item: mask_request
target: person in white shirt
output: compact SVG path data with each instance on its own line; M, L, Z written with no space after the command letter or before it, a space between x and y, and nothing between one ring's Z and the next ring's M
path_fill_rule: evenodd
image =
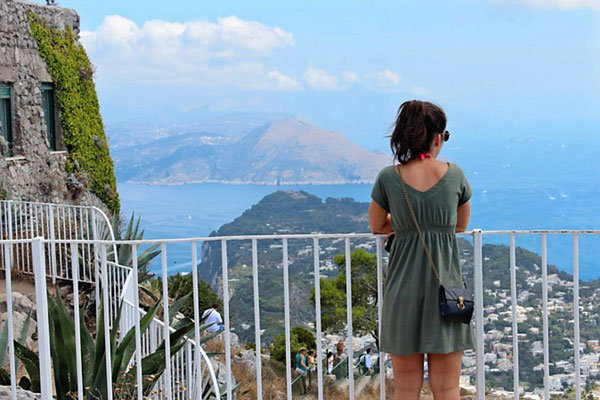
M334 353L330 351L329 351L327 355L327 374L331 374L333 373L334 359Z
M204 311L202 315L202 319L205 319L203 323L207 324L211 323L214 324L210 326L206 329L210 332L219 332L224 331L224 327L222 317L218 311L219 305L218 303L213 303L212 307Z
M362 354L359 358L358 367L359 365L361 374L367 375L371 373L372 373L373 369L372 356L372 349L368 348L365 353Z
M369 372L371 372L373 367L372 360L372 350L373 349L369 348L366 350L365 361L365 368L369 370Z

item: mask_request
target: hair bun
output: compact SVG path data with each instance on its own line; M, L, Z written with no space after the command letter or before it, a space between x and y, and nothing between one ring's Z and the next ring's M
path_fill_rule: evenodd
M446 116L442 108L432 103L416 100L411 100L403 103L399 108L394 128L391 136L390 143L391 148L394 155L394 159L403 164L423 153L429 152L432 143L436 133L444 132L447 121Z

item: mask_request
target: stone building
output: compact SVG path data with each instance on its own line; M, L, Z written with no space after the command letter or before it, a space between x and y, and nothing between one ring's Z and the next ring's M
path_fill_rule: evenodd
M61 122L64 117L57 103L57 87L39 50L38 43L31 33L31 17L33 13L50 30L61 32L71 29L77 41L79 33L79 16L75 11L60 7L42 5L23 0L1 0L0 5L0 198L57 203L97 205L106 210L110 209L93 190L85 178L85 174L77 171L78 162L70 157L70 149L65 144ZM100 119L100 128L93 138L107 148L103 151L108 155L108 147ZM114 173L110 159L110 172L114 183Z

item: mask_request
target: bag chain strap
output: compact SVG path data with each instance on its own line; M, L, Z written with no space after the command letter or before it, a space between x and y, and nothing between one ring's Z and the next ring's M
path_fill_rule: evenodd
M439 275L435 267L435 264L432 257L421 230L417 220L416 215L408 194L405 183L402 177L401 168L399 165L398 169L402 188L413 222L417 230L420 239L429 262L431 268L434 274L440 285L442 285ZM467 286L463 276L461 274L461 278L465 289Z

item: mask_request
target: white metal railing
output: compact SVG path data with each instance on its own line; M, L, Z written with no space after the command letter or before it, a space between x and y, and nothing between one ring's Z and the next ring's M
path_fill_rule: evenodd
M170 384L161 379L157 388L158 393L171 394L171 398L178 399L195 399L201 396L206 384L211 387L216 399L220 398L219 387L212 363L203 348L197 342L200 338L200 317L196 306L194 318L194 339L186 337L184 347L170 358L169 370L174 372ZM123 300L123 309L120 327L122 333L134 328L136 332L136 348L141 349L136 355L136 364L141 365L141 358L152 353L159 347L161 334L165 339L167 330L170 334L176 330L168 324L168 320L164 321L154 318L144 333L139 332L139 319L147 313L139 305L138 290L137 245L132 245L133 267L133 272L129 277L124 287ZM198 304L198 284L197 267L193 267L193 277L194 285L193 294L194 304ZM193 265L197 266L197 249L195 244L192 248L192 254ZM136 374L138 385L142 382L141 369L137 369ZM162 248L165 257L161 257L162 261L166 263L166 250ZM138 398L143 397L138 392ZM166 312L164 317L169 318Z
M110 221L103 211L96 207L9 200L0 200L0 239L32 239L36 237L43 237L50 240L116 240ZM66 256L69 251L66 242L57 243L51 242L46 245L53 247L46 253L50 255L47 274L51 278L53 283L58 279L72 280L70 265ZM79 277L81 282L95 283L95 268L94 261L97 257L92 242L80 245L79 253L81 260L81 267ZM21 273L33 274L31 250L24 242L14 245L14 268ZM116 247L112 246L108 252L112 261L116 261ZM4 255L0 249L0 257Z
M199 342L200 333L199 318L195 320L196 341L186 337L182 348L176 354L170 354L169 335L176 330L169 324L168 307L168 295L162 305L165 321L154 318L144 332L140 332L140 318L147 314L139 305L137 290L137 246L133 246L133 267L127 282L128 291L122 300L119 343L130 329L135 329L135 339L136 351L135 359L130 361L129 368L135 367L137 387L142 388L142 358L156 351L163 339L165 343L166 359L171 361L166 364L167 372L153 390L153 399L199 399L211 392L219 400L219 385L211 361ZM60 245L67 244L66 249L71 268L69 275L72 279L74 304L73 305L77 374L77 388L78 398L84 398L80 315L78 274L81 269L79 253L82 244L87 245L93 241L70 240L50 241L39 237L32 239L0 240L0 245L7 256L3 260L5 272L7 299L7 315L9 351L9 365L13 400L16 399L17 376L15 371L14 330L12 295L12 272L17 268L12 256L15 247L27 248L32 255L32 271L35 280L37 311L37 327L39 347L39 364L42 399L51 399L53 388L50 353L50 327L48 309L45 265L49 249L57 249ZM107 248L114 245L114 241L100 242L96 241L92 244L98 247L100 270L96 284L97 288L102 291L102 306L106 310L111 308L110 300L113 289L110 285L115 285L118 280L109 277L118 275L124 268L108 261ZM103 313L105 349L111 349L111 331L117 311L112 315L108 312ZM106 376L112 377L111 351L105 351L105 365ZM107 379L108 400L113 398L112 378ZM127 294L133 295L133 303L129 301ZM137 391L138 398L142 398L142 391ZM199 298L195 284L195 299ZM57 246L48 246L52 241Z
M351 271L350 267L352 244L365 239L376 243L378 295L382 299L384 272L384 260L382 252L383 237L369 234L312 234L308 235L255 235L182 239L161 239L128 241L19 239L0 241L8 255L13 253L7 247L25 243L33 245L33 268L45 271L45 252L53 249L48 243L69 244L73 250L90 243L100 249L101 275L106 277L108 264L106 247L117 245L132 246L132 255L141 246L160 243L164 317L162 324L157 322L144 338L139 330L139 306L136 299L126 301L128 310L125 325L136 327L136 357L140 357L160 342L159 335L168 343L171 328L169 320L169 305L167 299L167 279L168 268L167 245L189 245L192 259L194 282L194 300L197 305L197 243L220 242L224 322L226 389L226 399L232 400L233 379L232 374L229 281L228 248L240 242L251 242L253 281L254 318L255 324L257 399L262 400L262 360L260 355L261 337L258 276L259 272L258 243L264 241L281 243L281 247L271 245L271 251L281 251L281 265L284 294L283 298L286 347L286 371L285 375L287 398L292 399L292 383L290 330L289 243L296 240L312 240L313 254L317 351L321 361L323 356L320 293L320 242L332 239L343 240L346 258L347 294L347 316L346 332L348 343L348 359L353 360L352 340L353 336L351 292ZM544 371L544 397L549 400L549 369L550 365L548 332L547 237L551 235L571 236L573 240L573 343L573 356L576 399L581 399L580 331L579 326L579 237L585 235L600 235L600 230L558 231L490 231L474 230L461 235L473 239L473 252L475 307L474 321L476 336L476 391L478 400L485 399L485 390L483 264L483 240L485 236L509 235L512 320L514 398L519 399L519 360L517 307L516 262L516 241L517 237L535 235L540 238L542 249L542 296ZM190 341L181 351L182 355L170 356L168 344L166 350L168 361L160 384L164 398L199 399L198 391L193 390L202 374L197 373L203 366L195 361L205 359L208 369L210 363L200 353L199 342ZM385 378L388 367L386 354L380 354L380 398L385 399ZM319 400L324 399L322 362L318 362L317 392ZM50 372L49 358L41 357L48 335L42 332L38 334L40 341L40 360ZM349 398L355 399L353 372L348 377ZM47 321L38 320L38 330L44 331ZM195 327L197 332L199 310L195 309ZM379 324L381 324L381 301L378 305ZM38 312L42 314L43 306L38 301ZM188 390L181 390L181 382L185 382ZM110 377L110 362L106 363L107 373ZM194 370L180 366L189 366L191 360ZM136 260L132 269L137 272ZM9 288L10 276L7 280L7 292ZM103 286L103 291L108 292L108 286ZM14 361L13 348L10 354ZM138 369L138 381L141 373Z
M137 273L132 274L132 268L118 264L118 256L114 233L109 220L102 210L95 207L7 200L1 200L0 205L0 239L17 239L10 247L0 246L0 267L10 266L9 276L11 271L34 275L34 248L32 239L38 237L49 238L44 243L46 274L55 284L57 279L72 281L75 293L79 293L79 282L95 283L95 293L97 309L97 318L100 302L100 290L104 291L103 295L104 307L110 311L104 314L106 327L111 327L122 300L124 309L130 313L132 301L137 301ZM160 320L154 319L145 334L144 339L148 336L153 340L141 354L140 358L155 350L158 345L157 340L162 329ZM173 361L179 363L177 371L181 370L185 364L183 359L195 345L191 339L186 339L186 353L178 352ZM200 383L203 375L207 375L209 380L215 376L211 363L199 363ZM122 319L120 326L121 332L126 332L133 327L135 318L129 314L129 318ZM193 352L197 359L208 358L200 346L197 352ZM107 240L112 243L101 248L94 240ZM74 295L75 307L79 307L79 297ZM11 345L13 336L12 323L8 327L10 331ZM76 326L79 327L79 314L75 312ZM10 275L7 280L7 287L10 294ZM130 290L125 289L126 281L130 282ZM135 265L137 265L137 254L133 254ZM146 314L140 308L137 316ZM105 278L108 285L99 285ZM75 265L79 266L77 270L71 268ZM77 353L79 364L81 355ZM179 385L185 388L185 382ZM185 362L192 362L188 357Z
M104 240L115 241L115 236L110 221L104 212L97 207L9 200L0 200L0 239L30 239L41 237L48 239L45 246L47 276L51 279L53 284L59 279L72 281L73 277L69 256L69 241L81 241L78 245L79 268L77 275L80 282L93 283L98 281L99 269L99 259L98 248L94 245L93 240ZM107 276L109 290L109 320L114 319L125 280L130 272L130 267L117 265L118 258L116 245L107 246L108 261L110 265ZM33 255L31 246L26 241L13 244L12 267L15 272L33 275ZM5 249L0 249L0 261L6 257ZM96 304L100 301L99 291L96 289Z

